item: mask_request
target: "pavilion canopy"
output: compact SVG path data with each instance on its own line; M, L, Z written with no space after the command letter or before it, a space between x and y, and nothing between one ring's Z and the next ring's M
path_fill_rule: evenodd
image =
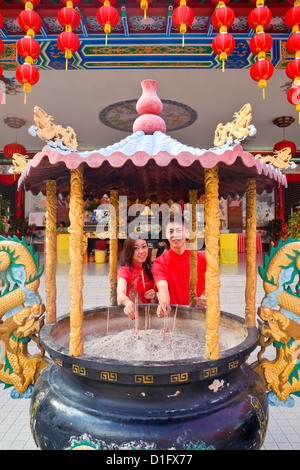
M287 186L286 176L280 170L255 158L251 153L244 151L240 144L209 149L210 150L188 147L158 130L152 135L147 135L142 131L137 131L118 143L99 150L88 152L79 152L63 148L55 142L49 142L29 163L19 179L19 188L23 187L26 191L30 190L35 195L41 192L46 195L46 180L56 180L59 194L66 195L70 194L70 169L76 169L82 162L84 166L84 192L86 197L100 197L111 189L118 189L120 195L125 195L130 198L151 199L165 201L171 199L175 201L182 199L187 200L189 189L197 189L204 194L204 169L213 167L219 163L220 184L219 188L220 196L226 197L230 194L244 194L247 178L257 178L257 192L270 191L279 184Z

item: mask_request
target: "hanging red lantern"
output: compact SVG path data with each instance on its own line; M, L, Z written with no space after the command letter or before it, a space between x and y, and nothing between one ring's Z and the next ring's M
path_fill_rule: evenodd
M264 6L258 6L251 11L248 17L248 23L250 27L251 28L255 30L259 26L263 26L261 27L265 28L270 24L272 17L271 12L268 7Z
M26 62L28 62L32 63L40 54L40 47L37 41L30 36L26 36L22 38L17 42L17 50L21 57L25 58Z
M4 44L1 38L0 41L0 55L3 53L4 49Z
M300 77L300 57L294 59L289 62L286 68L286 74L290 79L294 79L298 77Z
M260 31L251 38L249 45L251 52L256 55L262 52L266 53L272 48L273 40L270 34L263 32L265 31Z
M283 139L283 140L275 144L273 148L273 152L278 151L285 150L283 149L289 148L292 156L295 154L297 149L295 144L292 142L285 139Z
M187 28L193 23L194 19L194 13L192 9L186 5L186 0L181 0L180 2L180 6L175 9L172 14L172 22L175 27L179 29L180 33L181 35L182 33L182 45L184 48L184 35L187 31Z
M250 71L250 75L253 80L258 82L258 86L263 89L263 98L265 93L265 88L267 85L266 81L271 78L272 74L273 76L274 68L273 63L264 58L262 58L252 65Z
M221 6L215 10L212 16L212 22L213 26L215 29L219 29L222 27L230 28L232 26L235 17L234 12L231 8L224 5L222 6Z
M212 43L212 47L215 53L220 56L220 60L222 61L222 68L224 72L225 63L225 60L227 60L228 56L233 50L235 46L235 41L232 35L226 32L222 33L220 33L214 38Z
M146 19L147 15L147 11L148 7L152 2L154 0L138 0L136 1L140 4L140 8L144 11L144 19Z
M6 158L11 159L15 153L18 153L22 155L26 155L27 151L25 147L22 145L17 143L17 142L6 144L3 150L3 152Z
M71 7L67 6L59 10L58 15L57 17L59 22L62 26L66 28L66 31L70 30L75 29L80 25L81 19L79 14L78 11Z
M300 50L300 31L297 31L288 38L286 45L287 50L290 54L294 54L298 51Z
M300 4L298 5L296 5L288 10L285 15L284 20L285 24L289 29L293 29L294 26L300 26Z
M4 24L4 20L2 15L0 12L0 28L1 30Z
M26 9L21 12L18 16L18 21L19 25L23 31L24 31L29 35L33 37L35 36L36 35L34 34L39 32L42 26L42 22L40 17L39 14L34 11L30 9Z
M296 106L296 110L298 113L299 125L300 123L300 82L294 82L294 86L292 86L289 90L287 94L287 99L289 102L291 104L295 106Z
M25 104L26 102L26 93L31 92L31 86L37 83L39 79L39 73L38 69L31 64L29 63L25 63L23 64L18 66L16 70L16 77L18 81L22 84L23 84L23 89L25 94L24 99Z
M106 39L105 43L107 46L107 35L111 33L112 28L116 26L118 24L119 20L119 15L117 9L111 5L109 1L107 1L109 0L105 1L103 6L99 8L96 15L98 23L102 26L104 27L104 32L106 35Z
M64 31L58 36L57 43L58 46L61 51L64 52L66 60L71 58L73 53L74 53L79 49L80 45L80 41L76 34L71 31Z

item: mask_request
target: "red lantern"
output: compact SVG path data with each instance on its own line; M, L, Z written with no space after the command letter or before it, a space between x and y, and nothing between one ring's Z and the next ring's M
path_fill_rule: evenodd
M3 17L1 13L0 14L0 29L3 27L4 23Z
M40 17L39 14L34 11L30 9L26 9L21 12L18 16L18 21L20 28L28 34L26 35L31 35L33 38L35 34L39 32L42 26L42 22Z
M298 113L299 119L299 125L300 123L300 83L294 83L294 86L290 88L287 94L287 98L290 104L291 104L296 106L296 110L299 114Z
M26 36L22 38L17 42L17 50L20 55L25 58L27 62L31 62L36 59L40 54L40 47L37 41L30 36Z
M300 77L300 58L295 58L289 62L286 68L286 74L290 79L294 79L298 77Z
M235 16L233 10L230 8L226 6L221 6L215 10L212 16L212 22L213 26L215 29L219 29L224 26L227 28L231 27L234 21Z
M4 50L4 44L1 38L0 41L0 54L2 54Z
M68 29L65 29L71 31L69 30L75 29L80 25L81 19L79 14L78 11L71 7L65 7L61 9L60 9L57 16L59 23L64 27Z
M272 77L274 71L274 67L272 63L266 59L262 58L252 65L250 71L250 75L253 80L258 82L258 86L263 89L263 98L265 98L265 88L267 85L266 81Z
M294 54L298 51L300 50L300 31L297 31L288 38L286 45L287 50L290 54Z
M104 32L106 35L106 45L107 43L107 36L110 32L111 34L111 29L117 25L119 20L119 15L117 10L115 7L111 6L109 2L105 2L103 6L98 9L97 14L97 20L100 25L104 27Z
M295 144L292 142L284 139L284 140L281 141L275 144L273 148L273 152L278 151L285 150L283 149L289 148L292 156L295 154L297 149Z
M147 15L147 11L149 4L151 4L153 0L137 0L137 1L140 5L140 7L143 11L144 9L144 19L146 19Z
M172 22L175 27L179 29L180 33L183 35L182 38L182 44L184 47L184 35L186 32L188 27L193 23L194 19L194 13L192 9L190 7L186 6L184 1L180 1L180 6L176 8L173 12L172 17Z
M251 11L248 17L248 23L250 27L251 28L255 30L258 26L262 26L264 28L268 26L270 24L272 17L271 13L268 7L264 6L258 6Z
M31 64L29 63L25 63L23 64L18 66L16 70L16 77L18 81L22 84L23 84L23 89L25 93L24 100L25 104L26 102L26 93L31 91L31 86L37 83L39 79L39 73L38 69Z
M65 53L65 57L66 59L70 59L71 58L73 53L74 53L78 50L80 46L80 42L79 39L76 34L71 31L67 31L60 33L57 40L57 44L60 50Z
M228 54L230 54L233 50L235 46L235 41L232 35L226 32L218 34L213 40L212 45L212 46L215 53L220 56L220 60L221 60L223 64L222 66L224 72L224 63L227 58Z
M22 155L26 155L27 151L25 147L20 144L19 144L17 142L6 144L3 150L3 152L6 158L11 159L12 159L13 155L13 154L18 153Z
M294 7L289 9L286 13L284 19L285 25L290 29L291 29L295 26L300 26L300 5L295 5Z
M256 34L251 38L249 46L252 53L256 55L262 52L266 53L272 48L273 40L270 34L266 33L262 31Z

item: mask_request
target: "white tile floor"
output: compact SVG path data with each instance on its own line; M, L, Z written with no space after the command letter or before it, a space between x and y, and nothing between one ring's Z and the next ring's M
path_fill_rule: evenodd
M10 399L11 388L3 389L3 384L0 384L0 450L37 450L30 432L29 417L30 399ZM263 450L300 450L300 398L295 397L295 406L291 408L269 406L269 421L267 435L263 446ZM222 310L243 316L244 306L245 276L245 256L240 253L238 265L220 265L221 283L220 293ZM89 263L84 265L84 304L85 308L102 305L107 305L109 297L108 263L102 264ZM57 265L58 317L69 312L69 294L68 277L69 265ZM257 306L259 305L264 295L259 275L257 281ZM45 303L45 286L44 280L42 276L39 292ZM249 363L253 362L256 357L250 356ZM258 264L261 264L261 256L258 256Z

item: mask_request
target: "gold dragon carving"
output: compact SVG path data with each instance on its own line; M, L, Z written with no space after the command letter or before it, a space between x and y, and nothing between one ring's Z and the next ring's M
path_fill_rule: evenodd
M240 111L234 113L234 120L223 125L223 123L218 124L215 133L214 143L215 147L221 147L231 140L235 140L240 141L244 139L248 136L251 129L250 125L252 118L252 106L248 103L243 106Z
M292 406L293 400L291 394L300 396L300 323L300 283L299 279L300 267L300 241L289 238L284 241L280 239L276 247L272 246L269 254L265 254L264 266L259 268L259 272L262 279L265 292L265 296L259 309L258 314L261 332L260 341L261 350L258 354L257 361L253 366L254 370L259 374L269 392L268 397L269 402L278 405ZM275 346L276 356L273 361L262 357L269 345Z
M71 149L76 150L78 145L75 131L69 126L64 129L61 125L57 125L53 123L53 117L47 114L44 110L37 106L34 106L34 122L37 129L37 133L42 140L48 141L61 141L66 147Z
M291 151L290 148L286 148L279 150L275 150L273 155L262 156L261 154L256 154L255 158L260 160L261 162L270 164L280 169L286 169L290 167L290 161L292 157Z
M40 346L39 339L36 335L40 330L43 320L44 307L40 300L37 290L39 286L39 280L44 267L39 267L37 255L33 253L32 245L28 247L24 239L20 240L15 237L13 239L0 237L0 274L2 281L2 285L0 297L0 382L4 383L5 387L14 386L17 392L22 395L27 392L28 388L34 384L41 370L48 365L48 361L44 357L44 352ZM27 345L30 340L35 341L40 352L32 356L28 353Z

